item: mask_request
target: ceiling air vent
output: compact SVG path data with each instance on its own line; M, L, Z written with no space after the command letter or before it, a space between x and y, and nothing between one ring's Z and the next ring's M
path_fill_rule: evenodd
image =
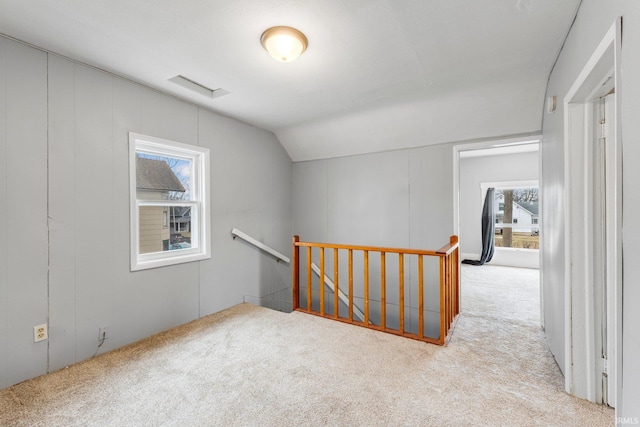
M225 95L229 94L229 92L225 90L220 88L216 89L212 89L185 77L181 75L178 75L168 80L183 87L190 90L210 98L215 99Z

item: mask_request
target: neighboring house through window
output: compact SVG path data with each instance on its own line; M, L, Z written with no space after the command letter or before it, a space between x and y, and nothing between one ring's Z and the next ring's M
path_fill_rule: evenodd
M167 162L161 159L144 158L141 153L136 153L136 199L141 200L169 200L169 193L184 193L185 189L176 175L172 170ZM170 238L170 233L168 225L170 207L165 205L147 205L141 204L139 208L139 216L138 220L139 228L139 243L138 250L140 254L159 252L168 249Z
M210 215L208 206L209 150L198 147L134 133L129 134L130 143L131 253L131 271L210 258L210 244L208 240L209 220Z

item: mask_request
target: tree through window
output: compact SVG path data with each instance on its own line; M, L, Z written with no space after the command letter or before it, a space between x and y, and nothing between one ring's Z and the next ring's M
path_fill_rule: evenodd
M533 249L539 249L539 187L527 187L525 188L496 188L495 195L496 226L495 247L503 247Z

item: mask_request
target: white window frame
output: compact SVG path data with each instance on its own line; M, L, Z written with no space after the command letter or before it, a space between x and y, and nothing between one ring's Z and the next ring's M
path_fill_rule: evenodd
M131 271L136 271L202 260L211 258L209 189L210 149L151 136L130 132L129 137L130 189L130 265ZM181 158L191 160L192 167L191 176L190 200L186 201L178 200L149 200L137 198L136 171L136 151L164 156ZM139 229L139 216L140 206L191 206L191 230L192 248L186 249L140 254Z

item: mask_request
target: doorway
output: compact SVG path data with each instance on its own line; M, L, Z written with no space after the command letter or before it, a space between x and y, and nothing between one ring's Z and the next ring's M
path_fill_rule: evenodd
M521 137L468 144L454 146L454 232L461 237L461 259L479 259L481 250L481 217L484 198L488 187L496 189L495 211L498 222L496 229L497 233L508 231L515 232L516 239L507 241L504 234L496 235L497 246L492 259L488 266L494 267L487 269L502 275L518 270L494 266L505 266L535 269L535 273L539 274L541 254L538 249L538 239L543 239L538 230L543 219L539 217L538 180L540 175L539 152L540 139L538 135L526 135ZM538 285L538 296L534 304L539 314L539 325L543 325L543 296ZM505 224L505 201L499 199L506 189L513 196L507 206L511 209ZM504 242L508 242L508 247L504 247ZM536 190L531 193L525 190Z
M621 344L621 291L622 279L621 234L622 192L621 183L622 161L619 138L620 132L619 112L620 107L619 74L621 23L619 19L610 29L570 89L564 100L565 147L565 288L565 388L568 393L596 402L615 407L620 388Z

